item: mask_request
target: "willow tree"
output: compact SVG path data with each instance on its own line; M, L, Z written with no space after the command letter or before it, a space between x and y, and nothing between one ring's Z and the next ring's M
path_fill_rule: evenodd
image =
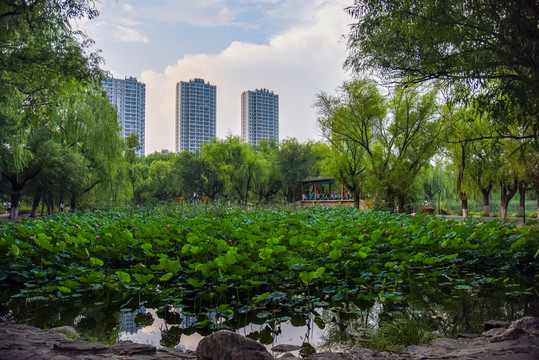
M346 82L340 87L337 97L321 93L318 97L317 105L319 109L318 123L327 140L332 144L335 151L355 157L354 164L366 164L366 178L374 189L386 197L387 205L391 210L395 203L401 211L406 210L415 198L414 189L416 179L421 170L428 162L437 148L442 128L440 120L436 115L436 89L420 92L416 87L398 88L389 96L382 96L374 83L366 78L350 82ZM359 167L354 170L357 176L361 174L362 169ZM349 177L354 174L349 171Z
M132 189L129 179L129 164L125 155L128 154L125 141L119 137L119 126L116 109L112 106L102 90L98 88L82 88L76 90L55 113L54 120L57 127L57 140L64 148L83 156L78 172L80 177L69 178L66 179L65 189L70 195L70 203L72 210L76 210L78 200L84 195L89 194L92 190L96 190L92 196L95 201L99 200L108 203L124 203L132 198ZM83 181L79 181L82 176Z
M17 217L21 191L35 174L28 172L30 163L36 157L29 145L37 128L47 126L55 104L72 82L89 83L99 75L98 56L87 52L88 40L70 28L70 19L86 16L92 18L98 14L90 0L10 0L0 2L0 171L5 179L10 182L12 188L11 201L13 206L11 217Z
M347 189L352 195L355 207L359 209L360 203L361 185L365 177L367 165L374 157L374 148L378 133L379 124L383 123L387 110L385 100L379 92L373 82L366 80L360 80L355 82L348 82L339 88L339 93L336 97L323 92L318 94L315 105L318 110L318 125L324 137L331 146L332 152L330 165L328 169Z

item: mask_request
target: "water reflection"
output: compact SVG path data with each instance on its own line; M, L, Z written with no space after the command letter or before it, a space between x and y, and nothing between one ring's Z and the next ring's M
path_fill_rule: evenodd
M511 321L526 315L539 316L539 301L537 295L519 291L508 292L506 288L489 285L467 289L460 289L443 284L443 278L436 282L410 282L400 294L396 292L387 297L374 302L345 299L339 302L332 302L308 311L303 307L299 310L285 304L274 304L275 308L262 308L242 314L237 309L231 314L217 309L200 313L186 307L168 306L158 303L138 303L137 299L125 295L120 299L114 300L102 295L97 297L87 296L59 301L29 301L19 298L7 298L0 303L0 317L43 328L67 325L73 325L84 339L106 343L113 343L119 340L126 340L155 346L194 351L202 338L219 329L228 329L258 341L269 349L283 343L302 347L295 355L312 352L311 346L319 351L335 350L344 345L364 344L380 324L388 323L401 316L411 319L445 336L456 336L458 332L468 333L481 332L483 322L494 319Z

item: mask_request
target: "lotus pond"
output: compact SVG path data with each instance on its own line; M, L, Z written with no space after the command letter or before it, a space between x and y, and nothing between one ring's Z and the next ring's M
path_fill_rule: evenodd
M512 320L527 315L539 316L538 276L539 232L534 221L520 228L497 221L481 223L470 220L457 223L433 216L393 214L386 212L358 212L353 209L311 209L303 211L247 210L232 209L201 215L171 212L167 215L146 209L140 210L81 212L19 222L0 227L0 270L1 290L0 317L44 328L72 324L85 338L106 343L129 339L161 346L195 348L200 338L219 329L233 329L266 345L281 343L304 344L303 355L317 349L326 349L345 344L372 344L377 332L389 324L416 326L448 336L463 332L479 332L485 320Z

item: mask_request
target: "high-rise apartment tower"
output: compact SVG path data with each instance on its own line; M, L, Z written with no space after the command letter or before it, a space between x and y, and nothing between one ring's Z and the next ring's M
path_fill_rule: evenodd
M254 91L246 91L241 94L241 133L243 140L251 144L257 145L260 140L279 140L279 96L266 89L258 89Z
M216 86L204 81L203 79L195 78L188 82L184 81L178 82L176 86L176 133L175 152L182 152L185 150L194 151L201 148L203 144L207 143L216 136Z
M124 79L119 79L107 74L102 84L111 103L116 107L121 127L120 134L121 138L126 138L134 132L138 137L140 148L135 151L137 155L142 156L145 154L145 92L146 88L145 84L140 82L134 77L127 77Z

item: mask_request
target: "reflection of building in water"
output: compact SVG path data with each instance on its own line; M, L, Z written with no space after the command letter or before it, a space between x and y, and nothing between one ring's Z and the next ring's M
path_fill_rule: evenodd
M138 330L142 328L141 326L137 326L135 322L135 318L138 313L146 314L146 307L142 306L138 309L132 312L126 312L121 314L119 324L120 322L120 331L126 332L131 334L135 334Z
M197 320L196 316L183 316L182 318L182 322L179 328L186 329L194 325L197 321Z

